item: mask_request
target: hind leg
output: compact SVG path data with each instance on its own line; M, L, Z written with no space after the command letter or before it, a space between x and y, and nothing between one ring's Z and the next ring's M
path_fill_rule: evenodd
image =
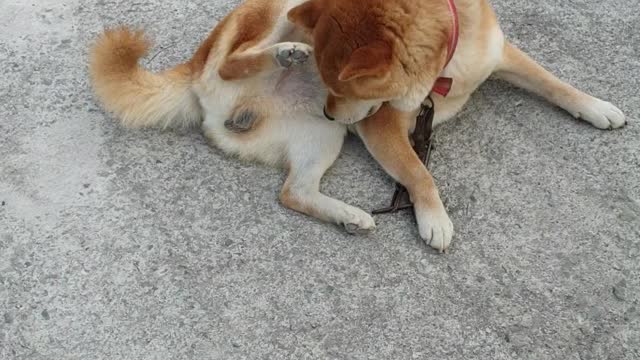
M322 177L327 170L335 161L342 147L345 133L344 128L338 125L314 119L315 125L306 127L304 132L292 132L288 152L289 173L280 197L282 204L288 208L300 212L327 222L332 222L342 226L350 233L367 233L375 228L375 222L369 214L362 210L335 199L328 197L320 192L320 182Z
M559 79L543 68L519 49L507 43L504 50L502 63L498 67L495 73L498 77L541 96L571 113L574 117L582 119L601 129L611 129L623 127L626 123L625 117L621 110L612 104L584 93Z
M258 48L251 48L246 50L233 53L226 58L219 70L219 74L223 80L230 81L244 79L253 77L263 73L267 73L278 70L286 69L294 65L302 64L306 62L312 52L312 48L308 45L302 43L290 42L281 42L262 49Z

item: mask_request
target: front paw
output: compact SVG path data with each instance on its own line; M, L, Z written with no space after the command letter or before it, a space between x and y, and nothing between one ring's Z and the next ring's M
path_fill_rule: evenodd
M574 115L590 123L594 126L600 129L611 130L624 127L627 122L625 116L622 111L612 104L594 97L590 97L581 104Z
M450 247L454 232L453 225L443 205L440 204L437 208L433 209L421 208L416 207L415 211L421 237L426 244L441 252L445 252Z
M284 68L288 68L294 65L298 65L306 63L313 50L311 46L303 43L282 43L277 46L275 57L280 66Z

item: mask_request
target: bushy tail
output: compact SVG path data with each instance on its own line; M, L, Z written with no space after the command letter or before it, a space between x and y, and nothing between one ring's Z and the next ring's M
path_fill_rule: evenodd
M137 62L147 54L150 44L141 31L134 31L123 27L107 31L99 37L90 54L90 72L94 91L107 110L116 114L125 126L137 128L144 127L153 127L187 126L201 121L201 110L197 97L192 91L192 77L191 68L187 65L180 65L170 70L157 74L152 73L140 67Z

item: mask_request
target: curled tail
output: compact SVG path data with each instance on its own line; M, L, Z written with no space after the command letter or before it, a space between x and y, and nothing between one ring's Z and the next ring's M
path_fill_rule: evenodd
M115 113L125 126L137 128L146 127L155 127L186 126L198 123L201 119L201 109L197 98L192 89L192 75L191 66L184 64L158 74L152 73L140 67L138 61L147 54L150 44L141 31L134 31L123 27L107 31L99 37L90 54L90 71L93 88L106 110Z

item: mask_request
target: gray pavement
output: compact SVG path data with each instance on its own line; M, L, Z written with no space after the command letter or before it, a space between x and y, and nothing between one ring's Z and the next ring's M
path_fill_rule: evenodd
M636 359L640 358L640 122L640 6L637 1L615 0L589 1L493 1L509 38L565 80L597 96L614 102L632 119L623 131L603 132L576 121L547 103L498 81L485 84L458 118L438 129L433 169L458 233L451 254L442 257L422 246L410 213L377 217L378 230L369 237L356 237L278 206L277 195L285 174L278 170L237 162L208 147L198 131L125 131L96 105L87 82L87 45L105 26L123 23L144 26L158 45L146 64L157 70L187 59L212 26L238 2L223 0L168 1L0 0L0 359ZM349 140L339 161L323 182L324 191L367 210L387 204L394 186L355 139Z

